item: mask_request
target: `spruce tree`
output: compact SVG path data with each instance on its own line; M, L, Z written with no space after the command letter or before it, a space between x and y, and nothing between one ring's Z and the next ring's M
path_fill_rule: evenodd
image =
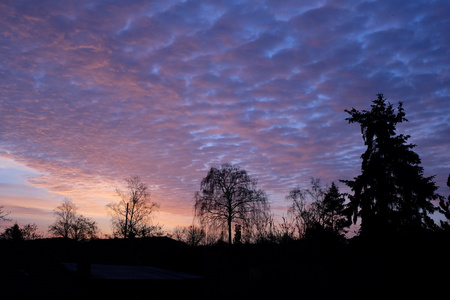
M421 161L419 155L413 151L415 145L406 143L411 136L396 133L396 124L408 121L405 117L402 101L400 101L396 110L381 94L377 94L378 98L374 100L370 111L363 110L359 111L355 109L345 110L351 116L346 119L350 123L359 123L366 150L362 155L361 174L352 180L342 181L349 186L354 194L350 195L349 212L355 224L359 217L361 221L360 234L365 235L396 233L411 233L429 226L433 223L428 214L434 212L435 208L431 201L439 197L435 192L437 188L433 180L434 176L424 178L423 169L420 165Z

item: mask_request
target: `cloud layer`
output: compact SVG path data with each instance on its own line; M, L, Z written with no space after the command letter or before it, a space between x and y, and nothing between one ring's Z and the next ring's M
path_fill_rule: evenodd
M29 179L30 183L51 192L74 197L100 211L120 180L131 175L140 175L152 186L154 199L161 203L161 212L183 216L191 214L193 195L209 167L227 162L238 163L259 181L261 187L273 196L274 205L285 205L283 198L297 184L307 184L311 176L320 177L326 182L352 178L360 172L360 156L364 148L357 125L347 125L345 108L367 109L380 91L393 103L403 101L409 123L399 126L399 131L409 134L422 160L426 175L436 175L436 182L443 188L449 171L450 127L450 18L450 4L446 1L328 1L315 1L314 5L298 1L271 1L64 1L2 1L0 25L0 113L1 155L28 166L42 174Z

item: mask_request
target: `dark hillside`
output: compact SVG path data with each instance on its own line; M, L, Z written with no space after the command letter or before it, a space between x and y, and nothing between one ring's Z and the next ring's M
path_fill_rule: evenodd
M377 241L358 238L348 241L321 239L293 241L282 244L239 245L230 247L226 245L197 247L193 248L167 238L159 238L124 240L99 240L78 243L70 240L50 239L12 243L3 240L0 245L1 288L5 299L19 298L40 299L95 299L103 296L114 299L122 299L134 295L140 299L280 299L285 298L314 299L350 299L370 297L432 297L440 294L449 284L450 246L448 235L426 234L411 238L399 237ZM194 284L186 283L180 285L155 282L94 281L67 271L62 265L63 262L119 265L150 266L202 276L203 280ZM128 290L140 290L138 294L130 294Z
M75 257L77 245L71 241L59 240L37 240L17 243L10 241L2 241L0 244L0 252L1 256L0 265L1 272L0 279L0 284L2 293L1 299L62 299L79 299L83 292L83 287L78 286L74 286L73 278L68 274L60 263L61 261Z

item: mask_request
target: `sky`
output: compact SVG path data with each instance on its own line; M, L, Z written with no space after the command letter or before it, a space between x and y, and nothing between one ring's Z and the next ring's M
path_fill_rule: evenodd
M105 234L111 231L105 205L118 199L115 192L126 177L139 176L151 188L151 199L161 205L155 219L166 231L178 225L185 226L192 222L194 195L210 168L227 162L237 164L247 171L269 195L272 209L278 215L286 214L288 203L284 197L296 186L307 187L311 177L318 177L325 184L351 179L360 174L361 155L365 149L358 124L348 124L345 109L368 109L379 92L395 105L402 100L408 122L397 125L398 133L411 134L410 142L417 145L414 149L421 157L425 176L434 176L441 195L449 195L446 182L450 167L450 1L262 1L175 1L24 1L0 1L0 203L10 214L11 222L1 222L0 229L15 221L21 224L36 223L43 233L54 220L52 211L66 197L74 201L82 214L97 221ZM342 192L346 185L338 183Z

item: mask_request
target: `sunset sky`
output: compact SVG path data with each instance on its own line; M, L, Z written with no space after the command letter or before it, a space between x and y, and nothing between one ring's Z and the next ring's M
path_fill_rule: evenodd
M441 195L449 195L446 182L450 169L450 1L297 1L291 0L225 1L24 1L0 1L0 202L10 214L13 222L0 222L0 231L16 220L20 225L35 222L44 233L54 218L51 211L67 196L77 204L80 213L97 221L105 234L111 230L105 204L118 200L114 192L125 177L139 175L152 189L152 199L161 205L155 220L167 231L177 225L190 225L195 192L209 168L229 162L238 164L248 172L269 195L273 211L278 215L287 214L285 196L295 186L307 187L311 177L320 177L324 183L352 178L360 173L360 156L364 150L359 124L347 124L345 109L368 109L378 93L383 93L392 104L403 100L408 123L398 125L398 133L410 134L427 176L434 175Z

